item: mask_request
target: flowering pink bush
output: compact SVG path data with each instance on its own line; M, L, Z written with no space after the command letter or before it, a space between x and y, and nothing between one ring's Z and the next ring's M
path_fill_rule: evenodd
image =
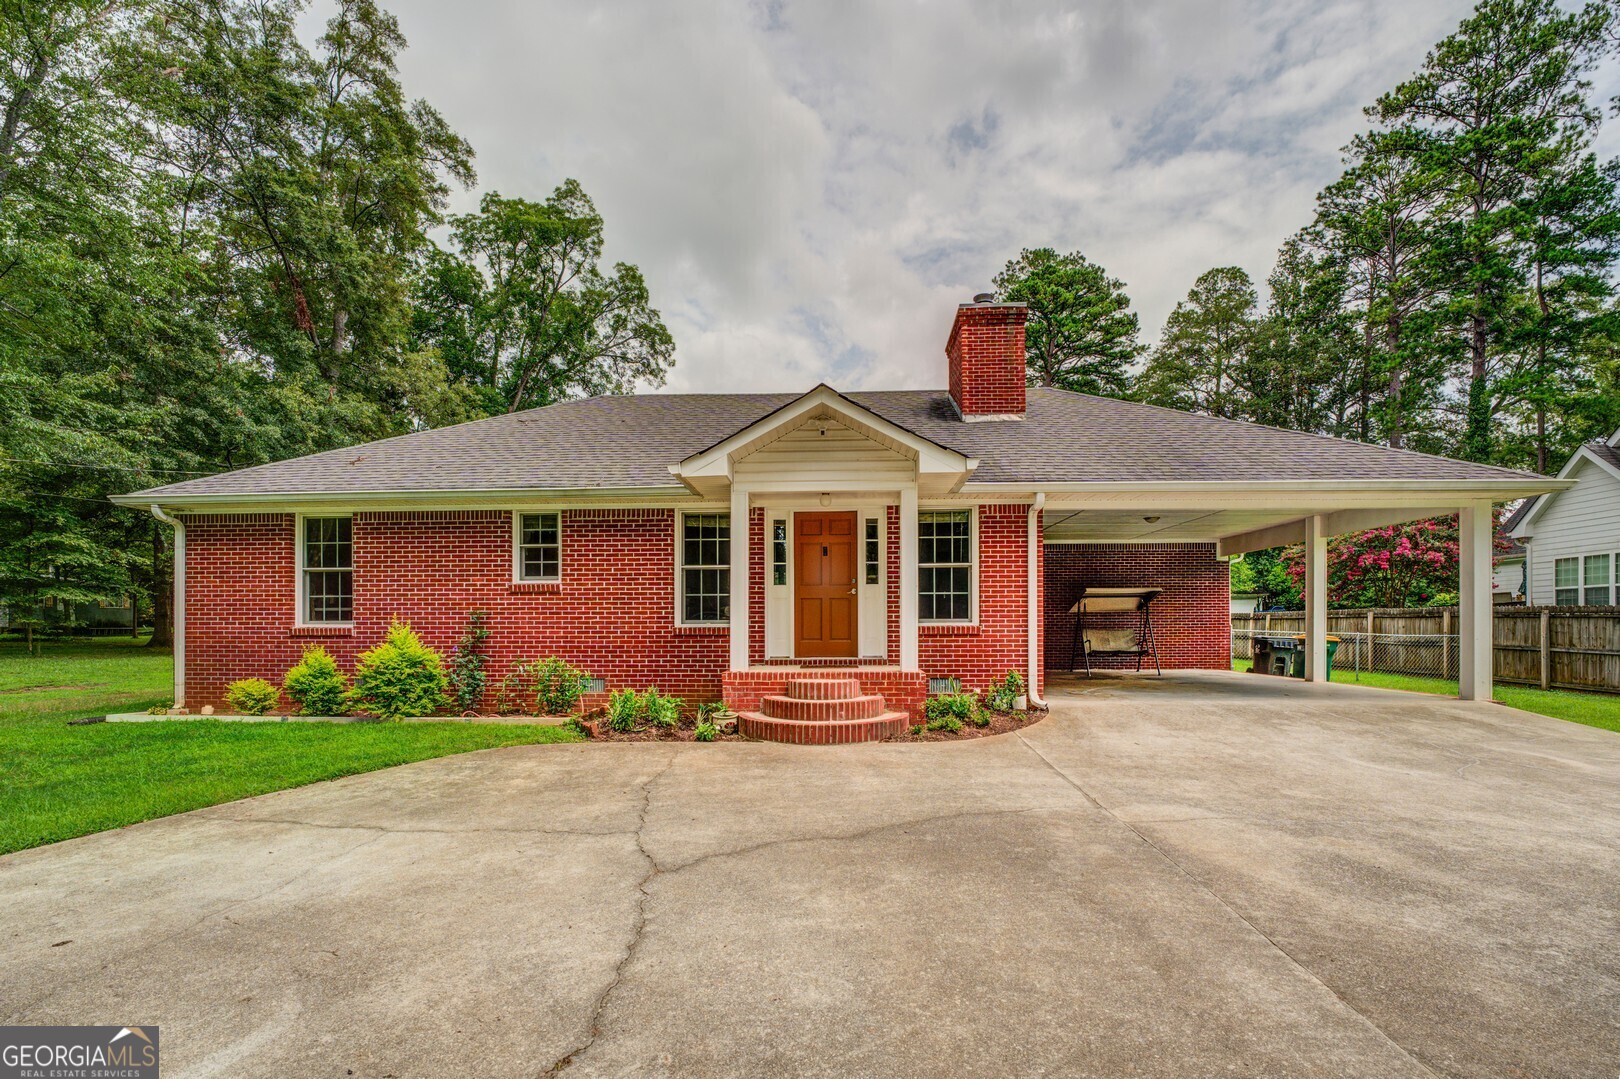
M1413 607L1426 605L1437 596L1458 591L1459 546L1457 517L1449 516L1372 529L1330 539L1327 554L1329 606L1341 607ZM1295 545L1284 551L1284 560L1290 579L1302 587L1305 570L1303 545ZM1497 549L1506 549L1507 543L1497 538Z

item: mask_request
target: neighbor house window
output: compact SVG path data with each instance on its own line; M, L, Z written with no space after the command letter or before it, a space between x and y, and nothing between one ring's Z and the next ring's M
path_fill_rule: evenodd
M879 583L880 569L880 546L878 536L878 522L876 518L867 518L864 525L864 568L865 584L874 585Z
M553 582L560 580L560 513L555 512L524 513L518 516L517 553L518 580Z
M682 518L680 552L682 621L689 623L723 623L729 620L730 542L729 514L684 514Z
M304 620L309 623L347 623L352 621L353 563L352 520L348 517L310 517L303 519L301 554Z
M971 619L972 559L971 513L967 510L923 512L919 516L919 618L923 621L966 621Z
M1584 604L1589 605L1608 605L1610 601L1610 592L1612 561L1609 554L1585 555L1583 568Z
M777 585L786 585L788 556L787 524L786 520L775 520L772 525L772 584Z
M1556 559L1554 563L1554 594L1555 604L1561 606L1572 606L1580 604L1579 571L1579 559L1574 557Z

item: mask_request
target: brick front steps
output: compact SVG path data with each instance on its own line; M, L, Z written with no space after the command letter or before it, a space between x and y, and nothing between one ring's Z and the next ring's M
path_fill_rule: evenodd
M738 731L748 737L793 744L829 745L876 741L902 733L909 726L906 712L887 711L883 695L862 692L861 679L850 672L821 671L786 677L780 693L764 693L760 711L741 711L738 720Z

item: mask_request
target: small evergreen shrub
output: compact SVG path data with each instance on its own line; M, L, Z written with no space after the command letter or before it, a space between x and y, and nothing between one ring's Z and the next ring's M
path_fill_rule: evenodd
M454 650L448 680L458 711L465 712L475 709L482 698L486 683L485 665L487 661L483 646L490 633L484 622L486 616L484 611L473 611L469 615L467 628Z
M570 713L585 693L590 680L589 674L556 657L548 657L528 666L528 673L534 678L536 706L540 714L559 715Z
M274 709L279 699L279 690L269 682L258 678L249 678L233 682L226 688L225 701L234 713L244 715L267 715Z
M610 694L607 712L607 723L610 729L617 732L629 732L635 730L641 710L639 696L634 689L627 688Z
M943 731L953 733L961 731L963 727L962 721L955 716L947 713L938 716L929 720L926 725L928 730L935 731Z
M445 693L447 682L442 655L424 644L408 623L397 621L392 624L383 641L357 658L350 699L351 703L369 713L387 720L396 720L404 717L433 715L443 710L448 703Z
M316 716L340 716L346 711L348 691L347 681L332 656L321 646L317 645L306 649L300 662L288 671L283 681L282 691L299 709L302 714Z
M711 742L715 740L718 734L716 726L706 719L698 722L694 732L694 740L701 742Z
M1000 682L990 687L987 693L987 704L993 711L1008 712L1014 709L1017 698L1024 694L1024 680L1021 674L1014 670L1009 670L1005 678Z

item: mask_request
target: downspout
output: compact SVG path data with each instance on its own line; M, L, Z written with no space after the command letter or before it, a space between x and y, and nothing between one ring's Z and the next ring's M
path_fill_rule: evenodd
M169 514L155 503L149 507L154 518L174 528L174 594L171 609L173 620L174 708L180 709L185 707L185 596L186 562L185 527L183 521Z
M1037 521L1046 500L1045 493L1037 492L1028 512L1027 592L1028 605L1027 622L1028 658L1027 699L1031 706L1043 708L1048 707L1039 692L1039 680L1043 665L1039 652L1039 629L1042 613L1039 609L1039 551L1040 535Z

